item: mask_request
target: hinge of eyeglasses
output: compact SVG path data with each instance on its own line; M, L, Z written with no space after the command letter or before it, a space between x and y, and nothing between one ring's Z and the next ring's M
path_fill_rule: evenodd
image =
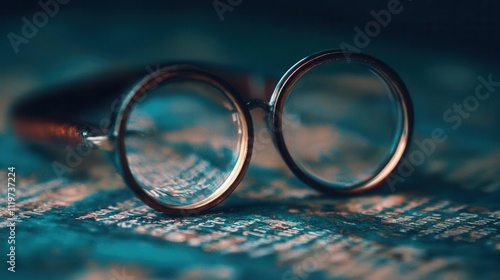
M83 139L85 142L89 142L96 148L106 151L110 151L114 150L114 144L106 134L98 135L92 135L87 131L83 131L82 134Z

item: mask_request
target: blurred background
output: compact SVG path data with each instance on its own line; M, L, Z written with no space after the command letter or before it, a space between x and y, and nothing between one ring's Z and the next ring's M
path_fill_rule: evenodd
M1 43L1 74L0 91L2 96L17 97L30 90L101 70L129 65L155 65L160 62L188 60L212 61L281 74L302 57L321 50L350 46L381 59L396 70L407 84L415 104L417 132L425 136L431 131L435 121L443 127L443 113L455 103L461 103L466 96L473 94L479 78L492 74L493 80L500 80L498 72L500 35L499 30L500 20L496 15L500 5L494 1L471 3L451 1L320 1L225 1L180 1L109 2L91 1L54 1L22 3L15 1L2 1L0 27L4 37ZM496 137L494 121L498 115L492 115L484 120L480 117L484 111L493 111L499 99L494 94L490 100L481 103L477 113L464 120L464 125L491 124L482 133L470 135L468 141L462 140L465 149L471 143L481 142L486 136ZM388 5L395 5L399 13L393 14L387 24L365 41L357 38L356 26L363 31L374 18L372 13L388 9ZM11 98L3 98L2 111L6 112ZM33 24L36 30L30 30L25 20ZM7 123L3 118L2 127Z
M432 277L442 279L463 279L487 270L490 276L497 275L500 245L498 214L500 193L500 130L500 85L500 1L421 1L417 0L385 1L333 1L321 0L299 1L228 0L184 1L113 1L42 0L38 1L2 1L0 8L0 100L1 159L2 169L14 164L20 167L18 176L28 176L27 182L36 183L44 173L45 179L54 177L50 163L22 147L10 132L8 110L15 100L33 90L104 70L139 65L155 65L161 62L188 60L228 64L281 75L301 58L318 51L352 46L364 53L377 57L393 68L407 85L415 107L415 139L422 141L431 139L434 129L442 129L447 137L446 143L436 143L436 149L403 180L383 190L383 197L394 199L392 194L407 196L407 189L438 204L441 200L451 201L449 205L466 204L469 212L484 213L484 218L496 213L496 224L487 224L493 231L477 246L468 244L455 247L418 237L410 238L398 236L408 247L427 248L415 257L420 265L436 256L459 263L440 270L433 268ZM26 262L42 259L47 249L55 245L48 240L34 239L35 233L43 228L53 240L68 238L59 252L52 253L53 261L41 264L56 271L58 262L66 263L66 270L60 277L84 275L79 279L98 279L100 265L86 263L91 272L82 272L78 259L72 262L65 257L74 255L67 248L84 248L79 242L92 249L77 252L83 260L94 259L98 264L115 262L135 265L136 275L160 275L153 271L178 271L188 279L204 276L208 278L243 278L247 275L268 273L269 277L284 277L290 263L282 258L275 262L276 270L268 271L267 259L237 258L238 263L226 256L218 263L189 246L151 247L149 239L134 241L123 228L110 235L105 226L99 228L101 239L93 244L94 233L88 233L82 238L78 231L86 232L85 226L78 227L74 217L99 209L104 204L132 196L119 192L92 198L94 202L82 203L56 213L73 220L76 229L58 227L67 222L56 217L39 220L22 239L33 248L22 256ZM360 219L350 221L358 225L350 229L366 240L375 240L392 247L391 234L374 237L366 232L383 232L386 228L373 221ZM264 172L256 166L242 185L261 187L268 183L266 176L279 177L281 173ZM272 199L273 195L263 188L256 192L236 194L229 199L229 205L251 205L247 197ZM377 20L375 16L383 10L397 10L382 27L367 36L366 27ZM253 160L257 166L270 167L269 159L279 157L275 150L268 154L257 149ZM183 271L184 261L192 261L195 256L195 263L216 264L214 269ZM228 213L229 218L249 219L254 210L250 209ZM169 252L178 254L167 264L153 258ZM405 275L400 262L389 262L395 268L390 275ZM479 85L485 93L491 93L484 101L474 98ZM308 188L294 179L283 185L299 189ZM370 276L371 267L359 275L344 270L344 276ZM331 228L327 222L307 220L319 228ZM136 256L127 259L124 245L135 249ZM380 201L368 196L366 203L375 208ZM261 213L271 213L277 209L259 205ZM130 241L116 244L110 241L121 236ZM307 210L306 217L329 215ZM425 276L431 267L423 267L416 276ZM45 222L55 222L53 227L41 227ZM250 265L239 270L239 260ZM143 259L151 266L144 271ZM414 144L410 151L422 149ZM303 192L316 198L316 193ZM389 209L395 200L388 200Z

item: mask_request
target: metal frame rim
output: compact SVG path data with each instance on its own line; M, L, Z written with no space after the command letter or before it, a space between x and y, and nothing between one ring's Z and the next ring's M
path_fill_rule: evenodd
M179 64L175 65L168 65L143 78L137 83L126 93L118 111L114 117L114 121L109 136L115 144L116 150L115 149L116 164L126 183L141 200L156 210L174 215L188 215L202 212L211 208L222 202L226 197L230 195L242 180L251 160L253 141L253 127L251 118L243 100L239 96L226 82L211 74L199 66L191 64ZM130 169L125 149L125 131L128 118L131 111L138 98L142 97L153 86L171 81L178 78L185 78L203 81L220 90L225 96L229 98L239 113L242 124L243 137L236 164L225 183L230 181L224 189L218 189L202 201L188 205L172 205L163 203L153 198L144 191L136 180Z
M286 72L275 87L270 103L271 112L268 121L273 134L275 143L280 153L288 166L297 177L309 185L323 192L330 193L353 193L365 191L380 185L384 180L394 170L401 159L407 151L410 143L413 129L414 118L413 113L413 106L408 91L400 77L391 68L380 61L368 55L356 53L347 53L341 50L327 50L306 57L299 61ZM313 178L298 166L293 159L287 148L282 131L282 113L284 104L287 96L297 81L309 70L326 62L346 60L348 59L363 62L373 67L384 80L390 88L393 94L397 99L401 109L403 117L402 126L400 130L399 140L395 141L397 145L385 166L381 168L379 173L371 178L356 184L348 188L344 187L329 185Z

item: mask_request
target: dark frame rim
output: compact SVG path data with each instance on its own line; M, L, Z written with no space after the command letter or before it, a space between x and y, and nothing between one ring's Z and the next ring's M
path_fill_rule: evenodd
M252 153L253 141L253 126L249 111L246 107L244 101L227 82L211 74L201 67L191 64L179 64L175 65L167 65L146 76L137 83L125 94L118 111L113 118L114 121L109 136L116 145L115 155L117 168L121 173L126 183L141 200L154 209L163 212L174 215L187 215L196 214L209 209L217 205L227 198L239 184L243 178L250 163ZM216 191L200 202L181 206L162 203L149 195L143 190L135 179L131 171L126 154L125 145L125 133L127 121L134 104L147 94L149 90L153 90L157 86L179 78L183 78L196 80L205 82L221 91L234 105L239 113L242 120L242 129L247 136L243 135L242 145L236 165L232 171L230 177L223 183L225 184L232 179L232 181L224 190Z
M350 53L340 50L328 50L308 56L299 61L286 72L275 87L270 103L270 111L269 127L271 127L275 143L281 155L288 166L297 177L309 185L325 193L355 193L365 191L378 186L384 181L397 166L401 159L407 151L411 140L414 120L412 103L407 89L399 75L388 66L382 62L368 55L356 53ZM286 146L282 130L282 114L284 105L286 98L297 81L309 70L324 63L334 61L341 61L343 60L348 61L352 60L370 65L384 80L390 88L400 107L403 116L402 125L399 129L399 140L394 140L397 144L385 165L377 175L348 187L339 187L337 188L333 185L329 185L315 179L309 175L296 164Z

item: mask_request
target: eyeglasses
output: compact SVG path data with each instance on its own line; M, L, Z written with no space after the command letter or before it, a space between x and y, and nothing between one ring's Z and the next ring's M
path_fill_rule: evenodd
M333 50L311 55L301 60L288 70L279 80L216 67L210 67L187 63L163 65L145 75L144 70L123 71L60 87L18 103L13 110L14 130L21 138L34 142L56 144L79 149L98 148L108 152L125 181L138 197L154 209L176 215L202 212L222 202L240 183L250 163L254 134L250 110L261 107L266 113L269 131L283 159L296 176L307 184L324 192L360 192L380 185L398 163L408 146L413 124L412 104L404 84L395 72L378 60L366 55Z

